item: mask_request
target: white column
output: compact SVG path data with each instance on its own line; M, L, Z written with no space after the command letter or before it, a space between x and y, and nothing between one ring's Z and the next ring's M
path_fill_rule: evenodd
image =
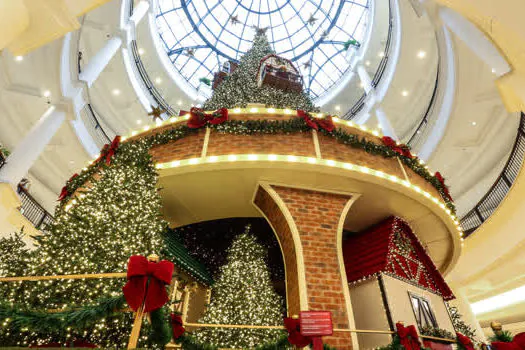
M114 36L108 40L102 49L90 59L86 67L84 68L79 76L79 79L86 82L89 88L93 84L122 45L122 38L119 36Z
M382 109L381 107L377 107L375 111L375 114L378 122L382 130L382 134L390 137L396 141L400 141L395 132L395 131L386 115Z
M9 183L13 186L17 186L20 181L27 173L31 167L63 123L65 119L65 114L62 110L57 110L55 106L50 106L40 119L29 131L7 159L5 164L0 170L0 182L5 182Z
M447 7L441 7L439 10L439 15L443 23L458 37L482 60L490 67L497 76L501 76L509 72L511 68L503 56L491 41L475 25L453 10Z
M130 16L129 20L136 26L145 15L148 11L150 5L148 1L141 1L134 7L133 12L134 13Z
M368 94L373 91L372 82L372 81L368 73L365 68L361 65L357 66L357 71L366 94Z

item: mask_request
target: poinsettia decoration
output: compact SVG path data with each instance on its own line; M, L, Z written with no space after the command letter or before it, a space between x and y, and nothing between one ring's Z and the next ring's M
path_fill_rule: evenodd
M441 185L441 189L444 195L451 201L453 201L453 200L449 192L448 186L445 183L445 181L443 177L440 173L441 172L436 172L434 176L436 176L435 177Z
M315 118L309 113L302 110L297 110L298 117L302 118L309 127L316 130L322 129L328 132L332 132L335 128L331 115L326 116L322 118Z
M410 153L410 148L406 145L397 143L395 140L388 136L383 136L382 140L384 144L385 145L390 148L395 152L399 154L400 155L413 159L415 157Z
M192 107L190 111L190 117L188 120L187 125L189 128L196 129L203 127L208 124L215 125L223 123L228 120L228 109L224 108L219 109L211 113L206 113L201 109L196 107Z

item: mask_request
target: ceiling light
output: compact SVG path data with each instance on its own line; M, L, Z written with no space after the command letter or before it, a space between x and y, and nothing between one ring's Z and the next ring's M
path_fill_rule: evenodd
M368 59L366 62L365 60L365 65L368 66L370 66L371 63Z
M22 56L17 56L16 55L15 60L19 62L22 61L23 61L24 57Z
M525 301L525 285L517 288L503 293L471 304L472 309L473 313L477 315L496 310L521 302Z
M139 126L142 122L142 120L137 120L136 122Z
M121 91L118 89L113 89L112 93L114 93L112 94L116 96L120 95Z
M51 96L51 92L49 90L45 90L43 93L44 98L45 97L49 97Z
M406 97L410 94L409 93L407 90L403 90L401 94L402 94L403 97Z
M158 76L155 80L156 83L158 84L162 83L162 79L159 77Z
M145 52L146 51L142 48L139 48L138 51L139 55L143 55Z
M177 103L178 106L181 106L182 105L182 101L180 100L178 100Z
M491 73L496 73L496 71L493 67L491 71L493 72Z
M474 120L472 123L472 126L476 126L477 124Z
M360 88L364 88L364 86L363 82L360 82L359 85Z
M340 106L338 105L336 105L335 108L336 111L340 111Z
M383 56L384 58L385 54L382 50L381 52L379 52L378 56L382 58Z
M422 50L418 51L417 57L421 59L425 58L426 56L426 52Z

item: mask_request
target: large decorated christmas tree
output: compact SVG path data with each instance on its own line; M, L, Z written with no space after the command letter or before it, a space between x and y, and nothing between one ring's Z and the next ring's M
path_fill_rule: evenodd
M258 86L257 76L261 62L267 55L275 54L271 47L265 33L259 29L252 47L240 60L239 67L220 84L215 90L211 98L203 104L204 110L213 110L221 108L226 108L245 107L251 103L259 103L269 107L297 109L308 111L317 111L317 109L306 92L300 92L280 89L275 87L265 85Z
M114 155L108 152L80 176L69 181L68 185L82 184L74 193L70 193L58 206L55 215L55 221L40 239L40 244L35 251L29 252L22 247L19 236L0 241L0 269L3 276L39 276L125 272L128 259L132 255L144 255L161 252L166 224L160 216L161 203L157 188L157 173L144 142L122 144ZM0 300L16 307L8 308L4 302L0 311L0 319L5 327L0 327L0 344L5 345L26 345L48 343L66 343L78 339L106 347L121 347L126 345L130 334L132 313L118 313L108 317L100 317L104 312L111 313L111 308L123 307L122 290L125 280L121 278L28 281L17 283L0 283ZM87 309L85 314L69 315L65 321L60 312L79 308L91 304L102 307ZM24 319L23 309L42 312L27 313ZM16 316L16 322L12 323L13 318L9 313ZM45 315L51 309L53 313Z
M200 322L211 324L282 326L283 312L282 299L276 294L271 283L270 276L265 260L266 252L265 248L257 242L255 237L249 233L249 225L244 232L235 239L228 251L227 262L221 269L220 275L214 286L211 304ZM252 348L257 345L274 342L282 336L282 331L271 329L237 328L202 328L195 333L196 338L203 343L210 343L223 348Z

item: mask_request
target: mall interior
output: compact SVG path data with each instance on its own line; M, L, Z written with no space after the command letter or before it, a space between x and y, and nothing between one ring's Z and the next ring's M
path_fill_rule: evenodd
M525 30L522 21L525 3L517 0L0 0L0 343L0 347L71 347L220 349L279 349L317 347L321 338L328 349L408 348L404 341L422 340L415 348L504 349L498 341L525 347L515 336L525 331L525 170ZM330 315L330 330L321 334L308 333L307 317L323 317ZM155 341L159 324L170 327L167 341ZM133 256L140 256L145 272L134 273ZM418 334L408 337L399 328L414 326ZM169 265L168 278L150 271ZM160 305L150 306L158 282Z

